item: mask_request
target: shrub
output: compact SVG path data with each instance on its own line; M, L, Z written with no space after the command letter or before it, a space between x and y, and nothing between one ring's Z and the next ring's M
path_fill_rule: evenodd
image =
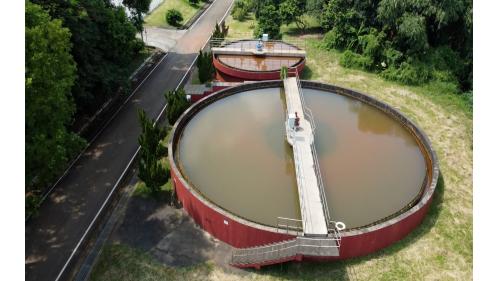
M288 68L286 66L282 66L280 70L280 78L283 80L287 78L288 76Z
M329 49L340 49L344 47L345 46L345 42L343 36L339 31L338 29L334 27L333 29L326 33L322 41L322 44L324 48Z
M372 68L373 62L374 61L370 58L353 52L349 50L346 50L341 56L339 62L343 67L352 68L356 68L363 69L367 70Z
M212 57L212 53L211 52L207 52L205 53L200 50L199 55L197 61L198 73L198 77L201 83L204 83L210 81L213 77L215 73L215 69L213 65Z
M403 53L395 49L391 48L386 48L388 49L384 49L382 56L383 56L383 61L388 67L391 66L395 67L399 65L402 61L403 57Z
M180 25L183 20L182 14L177 10L175 9L170 9L166 12L165 17L166 21L169 25L174 26L180 26Z
M239 21L244 21L248 14L250 10L250 5L247 1L243 0L238 0L234 2L234 6L232 11L231 14L233 17L234 18Z
M165 96L167 103L167 114L166 112L168 123L171 125L173 125L184 111L189 107L189 103L186 98L186 95L184 89L180 89L178 90L168 91Z
M453 83L456 85L458 85L458 81L455 75L450 71L437 70L433 70L431 73L431 75L432 79L436 81Z
M257 20L257 27L254 31L254 35L257 37L261 37L265 33L269 34L270 39L280 39L281 37L280 28L282 23L280 14L277 9L272 5L267 5L260 10L260 14Z
M382 56L384 48L384 41L385 35L383 32L379 32L375 29L371 29L369 34L359 36L359 43L363 56L370 58L373 62L370 68L374 68L376 63L377 64L382 61Z
M391 66L382 72L381 75L386 79L400 82L406 84L412 85L416 85L428 82L430 79L431 75L429 70L426 66L419 62L417 63L413 63L406 61L401 64L399 68Z
M25 213L29 215L35 216L38 215L38 207L40 203L41 199L40 196L39 196L33 192L29 192L25 194Z
M189 0L189 4L193 5L197 5L199 1L200 0Z
M154 123L154 120L147 117L144 110L139 110L139 118L142 130L138 140L141 146L139 168L139 172L138 176L145 184L149 188L153 195L158 195L161 187L163 185L169 180L169 172L167 168L162 165L160 161L167 151L166 147L162 145L161 141L166 137L167 133L166 128Z
M427 38L427 33L425 23L425 17L408 14L406 14L401 18L401 22L398 27L398 36L399 45L411 53L416 53L420 52L424 50L429 46Z
M426 58L426 63L432 66L435 70L433 73L433 78L440 81L447 81L451 82L460 83L457 81L462 81L467 79L468 72L467 70L465 61L460 57L458 53L447 46L441 46L431 50Z

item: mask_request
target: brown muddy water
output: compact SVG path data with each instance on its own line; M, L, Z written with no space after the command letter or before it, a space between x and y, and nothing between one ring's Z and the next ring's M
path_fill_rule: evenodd
M277 216L300 219L300 210L293 161L292 149L286 141L284 124L285 112L284 95L279 88L270 88L249 91L224 98L209 105L194 116L186 126L179 142L178 162L185 178L209 200L236 215L261 224L275 226ZM382 112L359 101L339 95L312 89L304 89L304 99L313 112L317 126L315 140L325 187L325 191L332 219L344 222L348 228L362 227L398 212L418 196L425 176L425 163L424 158L415 140L405 128Z
M218 55L217 58L223 63L231 67L241 69L253 71L273 71L281 69L282 66L291 67L298 63L302 59L295 57L260 56L249 56L227 55ZM279 42L264 42L264 47L268 49L297 49L296 47ZM236 48L247 47L255 48L257 41L249 40L244 41L239 41L226 45L226 47Z

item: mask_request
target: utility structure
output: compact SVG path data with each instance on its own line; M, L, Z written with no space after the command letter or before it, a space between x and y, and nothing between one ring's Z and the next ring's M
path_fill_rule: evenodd
M427 138L414 124L388 105L361 93L336 86L309 81L301 81L299 75L305 63L305 50L289 43L275 40L271 46L265 40L245 39L232 40L225 38L210 41L214 65L220 74L241 79L237 81L219 80L226 83L261 80L273 80L247 83L238 86L230 85L214 94L206 96L180 117L174 128L169 145L169 158L172 176L176 192L185 209L201 227L219 239L234 247L230 263L237 267L259 267L288 261L315 260L336 260L365 255L383 248L401 239L420 223L426 213L436 186L439 173L435 155ZM194 115L203 110L209 105L233 95L241 94L262 89L278 89L284 92L286 105L284 145L291 145L293 149L293 159L300 214L287 212L283 209L270 212L268 217L250 217L250 212L256 205L242 206L242 211L225 209L226 201L212 198L195 188L186 179L179 167L182 161L178 153L183 131ZM384 212L382 218L362 226L350 225L347 231L344 223L333 221L330 215L315 144L316 125L313 114L304 101L302 85L306 88L341 96L361 102L365 106L384 112L409 131L425 160L425 173L417 187L420 192L409 204L404 201L400 210L387 216ZM273 204L268 198L274 198L261 190L259 194L269 204ZM224 185L234 192L234 183ZM216 183L220 182L210 177L206 177ZM267 185L263 183L264 187L270 188L273 184ZM200 171L206 167L197 167ZM294 218L279 217L283 215ZM296 48L289 51L285 48Z
M211 51L213 55L213 63L216 70L216 77L218 81L234 82L272 80L276 80L280 79L280 68L285 67L301 71L305 65L305 61L306 53L304 40L298 39L292 39L284 41L280 40L267 40L265 37L261 39L223 38L213 38L210 42Z

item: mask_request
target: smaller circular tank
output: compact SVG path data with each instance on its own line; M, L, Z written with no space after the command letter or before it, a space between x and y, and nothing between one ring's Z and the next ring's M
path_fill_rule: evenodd
M232 82L270 80L275 80L280 79L280 70L284 65L290 69L297 68L300 73L305 65L305 58L279 55L258 55L251 55L214 54L213 61L217 74L217 80L221 81ZM292 44L280 41L263 42L263 48L269 50L299 50L300 48ZM238 40L224 45L223 48L255 48L259 41L254 39L248 40Z

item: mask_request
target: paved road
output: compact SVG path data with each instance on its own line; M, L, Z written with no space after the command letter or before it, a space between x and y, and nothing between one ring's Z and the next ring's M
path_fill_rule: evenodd
M166 52L169 52L171 48L175 47L177 40L185 35L186 31L187 30L168 29L156 27L145 27L143 37L146 44L147 45L156 47ZM137 36L139 38L141 37L138 33Z
M140 131L139 124L137 120L137 108L143 108L150 117L157 117L165 103L163 94L166 90L176 88L198 52L210 35L216 20L222 18L231 4L231 0L216 0L212 6L188 32L183 37L178 39L177 44L123 108L83 154L56 187L41 207L39 216L30 220L26 224L25 235L25 280L55 280L68 258L108 195L138 147L137 137Z

